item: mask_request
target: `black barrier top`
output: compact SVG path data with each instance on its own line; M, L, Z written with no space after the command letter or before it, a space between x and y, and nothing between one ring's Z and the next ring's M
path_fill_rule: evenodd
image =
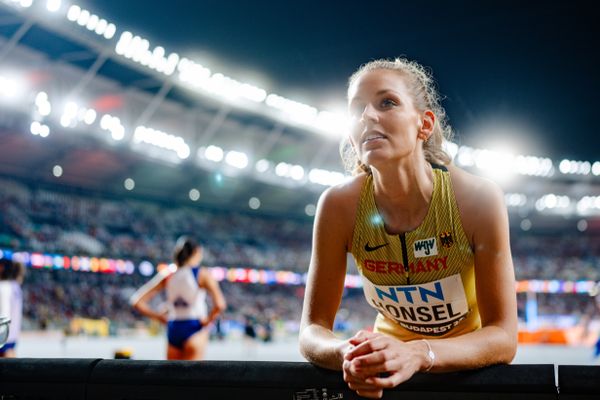
M298 399L350 399L359 398L346 385L340 372L319 368L308 363L282 362L202 361L196 362L178 361L107 360L93 359L0 359L0 395L11 395L17 398L28 398L30 394L35 394L35 398L44 399L64 398L63 387L71 387L69 399L136 399L141 398L168 399L181 394L183 400L191 397L223 399L229 398ZM497 365L476 370L439 374L418 374L396 388L384 391L384 399L491 399L557 399L553 365ZM584 377L578 372L562 366L562 370L584 379L596 379L600 373L600 368L592 367ZM566 389L570 386L563 382Z
M87 383L94 367L102 359L52 359L30 358L8 358L6 359L0 359L0 383L13 382L49 382L56 383L60 382L67 383Z
M134 384L151 383L155 385L170 385L223 387L232 386L263 387L296 387L325 386L333 388L347 388L347 384L343 381L341 372L326 370L305 362L251 362L229 361L203 361L199 362L173 361L107 360L102 360L97 364L92 372L90 383ZM417 374L413 378L394 389L400 391L466 392L525 393L556 393L554 365L497 365L476 370L439 374Z
M595 395L595 399L600 399L600 366L564 366L562 365L558 367L558 379L559 391L561 395Z

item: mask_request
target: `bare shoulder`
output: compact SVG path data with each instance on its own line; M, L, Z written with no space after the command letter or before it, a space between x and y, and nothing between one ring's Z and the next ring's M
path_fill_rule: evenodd
M203 266L199 268L199 271L197 279L198 282L201 287L204 287L211 283L212 279L212 276L210 270L206 267Z
M477 176L467 172L451 164L448 168L451 178L455 196L461 219L466 234L471 238L476 226L480 226L482 221L489 220L492 216L504 211L504 195L502 189L494 182L488 179Z
M365 173L352 178L349 180L329 188L321 195L317 209L314 238L319 239L324 239L328 241L338 241L339 245L347 249L351 248L351 242L361 189L366 178ZM330 242L330 245L336 245Z
M351 212L356 209L357 204L364 181L366 178L366 174L361 174L350 179L344 182L326 189L321 196L319 201L320 207L326 209L333 208L342 213Z
M502 189L494 182L488 179L471 174L453 165L448 166L456 198L457 197L466 202L472 201L477 203L484 199L491 199L499 196L502 197L503 195Z

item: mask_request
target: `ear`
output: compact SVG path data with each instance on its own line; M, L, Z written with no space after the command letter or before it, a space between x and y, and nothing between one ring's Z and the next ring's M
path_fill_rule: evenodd
M433 134L436 118L435 114L430 110L426 110L421 116L421 122L419 130L419 134L422 135L424 140L426 140Z

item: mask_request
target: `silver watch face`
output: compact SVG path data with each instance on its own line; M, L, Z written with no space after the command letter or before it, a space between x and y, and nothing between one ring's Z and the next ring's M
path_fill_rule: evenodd
M0 317L0 346L4 345L6 342L8 338L9 332L9 327L10 319L6 317Z

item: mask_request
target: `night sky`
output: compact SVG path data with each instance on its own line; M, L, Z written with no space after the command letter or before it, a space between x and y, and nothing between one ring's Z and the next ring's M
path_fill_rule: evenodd
M127 29L148 39L153 46L162 45L168 52L177 52L236 79L256 84L272 92L325 109L343 106L347 78L359 65L375 58L405 56L431 68L445 99L444 103L460 144L491 148L509 148L515 153L593 161L600 160L600 135L597 131L600 84L600 65L597 39L600 35L597 12L592 13L592 2L573 1L565 2L515 1L482 2L442 1L412 2L393 1L310 1L296 2L274 1L167 1L129 0L117 2L98 0L81 2L81 6L117 24L119 29Z

